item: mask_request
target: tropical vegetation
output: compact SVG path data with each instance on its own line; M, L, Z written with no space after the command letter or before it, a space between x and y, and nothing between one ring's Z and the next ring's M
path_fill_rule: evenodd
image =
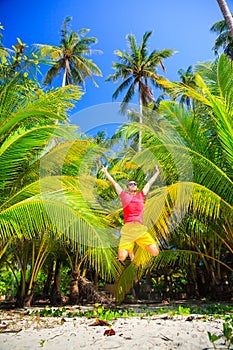
M75 128L69 124L69 114L83 94L82 90L86 79L102 75L99 67L87 57L93 53L89 46L96 43L96 39L85 37L89 30L83 29L77 33L68 29L69 17L63 23L60 46L36 45L30 48L20 40L9 50L3 46L3 37L0 37L0 124L0 168L0 228L1 240L0 247L1 295L7 294L13 296L17 305L31 305L39 294L48 299L52 306L66 302L73 304L90 301L107 302L106 294L99 292L108 285L113 286L115 301L119 303L128 298L148 298L156 300L173 297L231 298L233 285L233 193L232 189L233 147L233 88L232 84L233 69L229 55L222 54L213 62L200 63L185 70L179 69L180 82L172 82L157 73L157 65L164 67L163 59L171 57L175 50L169 49L148 53L147 42L153 32L145 32L141 45L137 46L136 39L132 34L127 36L130 51L115 51L121 62L113 63L115 73L108 76L107 80L120 81L120 85L113 94L114 99L127 88L122 104L121 112L126 113L126 108L137 90L139 98L139 108L128 112L129 123L123 124L111 141L102 134L95 137L80 136ZM140 248L136 249L135 262L126 261L123 267L117 259L118 234L123 218L119 199L111 186L100 171L100 164L105 164L115 179L123 184L128 178L135 178L142 187L158 163L161 170L160 177L152 189L147 199L144 218L150 232L156 239L160 248L160 256L153 258ZM51 63L44 83L40 80L40 64ZM63 87L50 87L53 80L63 70ZM160 100L155 99L149 83L160 88L163 94ZM122 152L109 152L117 141L122 143Z
M165 179L165 187L160 186L153 191L146 205L145 220L151 227L151 232L160 239L161 247L165 246L158 257L150 260L140 271L141 275L164 269L170 270L169 274L174 274L174 269L178 270L189 267L189 285L194 287L192 292L198 296L202 293L216 293L216 297L224 294L225 283L230 283L232 271L232 167L232 137L233 133L232 114L232 91L227 89L232 85L232 64L223 54L217 62L207 64L196 67L195 89L182 83L172 83L164 80L164 86L174 96L174 100L161 102L158 111L152 112L155 122L152 126L150 111L146 111L149 116L149 123L144 124L144 146L142 152L133 156L131 149L130 160L142 166L153 163L155 159L161 164ZM131 287L134 281L138 279L138 271L129 266L120 277L118 290L121 290L120 285ZM124 138L130 138L138 132L139 126L131 124L123 129ZM188 108L175 98L185 95L191 97L194 101L194 107Z

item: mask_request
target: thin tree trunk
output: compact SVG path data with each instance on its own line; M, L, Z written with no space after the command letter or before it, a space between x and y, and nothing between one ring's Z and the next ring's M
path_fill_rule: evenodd
M33 285L33 290L29 293L31 294L26 295L24 298L23 303L23 307L31 307L33 298L34 296L34 287Z
M61 292L60 288L61 276L61 260L59 259L56 260L56 265L54 278L54 282L52 287L50 299L51 303L53 306L60 305L62 300L61 299Z
M79 300L79 279L78 281L80 274L80 270L75 270L73 271L72 272L71 278L70 293L69 300L69 304L74 305L78 304Z
M17 254L17 250L14 251L15 256L18 263L20 267L20 283L19 283L16 295L16 306L21 307L23 307L24 301L24 297L26 294L26 290L27 288L26 283L26 279L28 251L28 246L25 241L22 241L18 248L20 251L22 248L22 256L20 256Z
M67 72L66 68L65 68L63 76L62 85L63 88L66 84L66 78Z
M142 102L141 93L139 90L139 97L140 95L139 100L139 123L142 124ZM140 127L139 134L138 148L138 152L141 152L142 136L142 131Z
M22 272L20 272L21 278L20 277L20 281L16 294L16 306L19 307L23 307L24 302L24 298L26 286L25 287L26 282L23 276Z
M96 289L97 291L98 289L98 285L99 275L97 271L95 269L94 274L94 285Z
M68 72L70 72L69 60L67 59L66 58L65 64L64 75L63 73L62 87L66 86L66 83Z
M92 282L87 279L86 277L81 276L80 275L78 279L79 285L79 301L82 302L88 303L89 302L94 302L110 304L112 302L111 301L108 296L104 293L101 293L96 290Z
M224 0L217 0L219 6L225 20L230 31L232 37L233 39L233 18L226 1Z
M47 278L44 285L43 292L44 296L47 297L48 297L50 290L51 285L54 274L54 261L52 261L49 265L48 267Z

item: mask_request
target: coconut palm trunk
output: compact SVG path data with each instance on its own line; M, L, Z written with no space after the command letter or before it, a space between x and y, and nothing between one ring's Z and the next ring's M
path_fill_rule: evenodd
M71 77L71 71L70 67L69 58L67 57L65 57L64 71L63 76L62 83L62 87L64 87L68 84L69 76Z
M140 89L139 92L139 123L142 124L143 120L143 116L142 114L143 108L142 97ZM142 137L142 131L140 128L139 133L138 149L138 153L139 152L141 151Z
M69 304L73 305L78 304L79 300L79 283L80 271L78 268L77 270L73 270L71 274L70 292L69 300Z
M54 278L54 284L53 282L50 298L51 305L55 306L60 305L62 301L61 294L61 269L62 261L58 258L57 257L56 264Z
M233 39L233 20L232 15L230 11L226 1L224 0L217 0L219 6L225 20L229 28L232 37Z
M52 260L49 264L47 270L47 278L44 285L43 292L44 297L47 298L49 295L50 289L52 282L52 281L54 277L54 260Z
M67 63L66 61L66 66L64 71L62 83L62 87L66 86L67 72Z

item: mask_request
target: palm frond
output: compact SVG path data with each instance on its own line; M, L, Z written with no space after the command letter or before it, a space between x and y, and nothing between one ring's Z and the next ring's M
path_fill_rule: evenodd
M130 264L129 266L125 268L121 274L119 279L116 281L115 285L114 294L116 301L116 303L120 303L122 302L124 298L126 293L132 288L137 278L137 269L135 265L134 264Z
M160 188L153 191L151 198L148 199L145 206L144 221L153 235L162 241L168 242L170 237L173 233L174 229L179 226L183 219L188 214L198 214L205 220L216 220L221 218L223 214L227 212L230 218L232 215L232 211L233 207L228 203L224 201L220 197L210 190L198 184L190 183L178 183L168 186L163 189Z
M73 130L68 127L59 127L57 124L52 126L42 126L36 127L29 129L23 128L19 128L13 134L13 131L10 135L0 147L1 165L3 170L0 175L0 181L4 190L10 186L18 178L20 173L30 165L31 159L35 157L35 154L41 153L45 147L52 139L64 137L67 138L72 137Z
M132 77L129 77L129 78L123 81L116 90L112 96L114 100L115 99L116 99L120 93L121 93L123 89L128 88L126 87L131 86L129 87L131 90L131 92L133 88L134 90L134 87L132 83Z

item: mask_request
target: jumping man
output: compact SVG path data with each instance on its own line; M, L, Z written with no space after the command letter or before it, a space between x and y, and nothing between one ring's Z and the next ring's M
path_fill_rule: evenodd
M152 236L147 232L148 228L143 225L143 220L144 204L145 198L148 193L151 186L154 183L160 172L158 166L156 166L156 171L152 178L147 182L142 191L138 192L138 185L134 180L130 180L127 185L127 191L124 191L121 187L113 178L108 172L106 167L103 167L101 170L105 175L115 189L116 193L120 196L124 214L124 224L121 230L121 235L118 252L118 256L119 260L123 262L127 258L128 254L132 262L134 258L134 244L136 243L140 246L145 249L153 256L157 256L159 252L158 246Z

